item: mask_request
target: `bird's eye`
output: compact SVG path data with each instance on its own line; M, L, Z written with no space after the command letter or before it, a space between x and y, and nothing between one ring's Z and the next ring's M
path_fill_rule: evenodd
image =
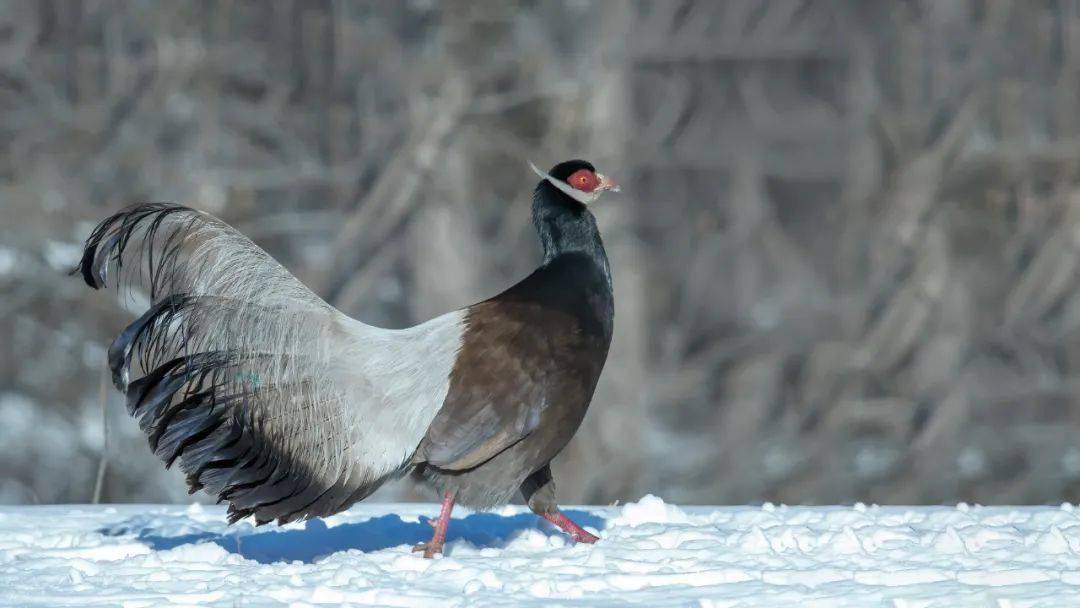
M593 172L586 169L582 169L573 173L566 182L576 189L586 192L592 192L599 184L599 180Z

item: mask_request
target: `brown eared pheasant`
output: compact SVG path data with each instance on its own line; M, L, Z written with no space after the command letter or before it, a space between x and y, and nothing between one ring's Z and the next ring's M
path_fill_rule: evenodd
M533 193L532 218L543 248L543 262L534 272L499 295L407 329L385 330L354 320L323 301L249 239L210 214L173 204L141 204L107 218L89 235L77 272L95 290L110 280L123 289L141 289L151 297L149 309L120 333L107 352L113 379L154 452L168 467L178 462L192 492L201 489L229 503L230 523L252 515L257 523L288 522L334 514L367 497L386 481L410 473L443 494L442 508L431 541L417 547L427 558L441 552L454 503L483 510L506 503L519 491L532 510L583 543L599 540L559 512L549 462L565 447L582 422L606 359L613 331L613 294L608 260L589 204L617 185L587 162L573 159L544 172Z

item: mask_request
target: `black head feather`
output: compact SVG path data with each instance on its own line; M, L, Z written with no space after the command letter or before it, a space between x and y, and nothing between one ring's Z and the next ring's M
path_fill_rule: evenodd
M610 285L610 272L607 258L594 217L585 205L566 194L547 180L542 180L534 191L532 210L533 221L543 248L545 265L562 255L572 253L581 253L593 260L602 271L606 282ZM548 173L552 178L564 181L577 171L583 169L595 172L594 166L587 161L575 159L562 162L554 166Z
M586 161L578 159L574 159L559 163L549 170L549 175L564 182L575 172L582 169L586 169L595 173L595 167L590 163Z

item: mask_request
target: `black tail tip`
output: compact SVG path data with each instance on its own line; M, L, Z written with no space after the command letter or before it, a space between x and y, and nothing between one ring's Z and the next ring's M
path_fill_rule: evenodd
M254 510L245 508L237 508L233 505L230 505L227 512L227 517L229 525L235 524L236 522L253 514Z
M70 277L73 276L78 276L91 287L97 290L97 286L91 282L87 281L87 273L83 266L82 261L80 263L69 269L65 274Z
M88 244L86 249L80 262L67 273L68 276L80 276L86 285L96 290L104 286L104 277L99 281L94 275L92 268L93 259L96 248Z

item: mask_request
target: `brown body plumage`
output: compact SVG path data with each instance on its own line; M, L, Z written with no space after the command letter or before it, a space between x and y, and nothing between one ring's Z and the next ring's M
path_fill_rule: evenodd
M453 492L461 504L482 508L506 503L528 476L544 468L569 442L584 418L605 361L611 338L612 297L601 266L587 255L563 254L505 293L470 308L465 318L465 331L445 403L431 425L414 458L419 475L432 481L440 490Z

